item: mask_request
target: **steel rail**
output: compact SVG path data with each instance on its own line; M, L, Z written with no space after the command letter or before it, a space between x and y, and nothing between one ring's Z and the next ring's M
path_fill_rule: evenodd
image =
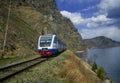
M9 78L14 77L12 76L16 75L21 72L36 65L41 63L49 59L47 58L37 58L29 60L22 62L18 63L5 67L1 68L0 71L0 83L3 81L7 80Z

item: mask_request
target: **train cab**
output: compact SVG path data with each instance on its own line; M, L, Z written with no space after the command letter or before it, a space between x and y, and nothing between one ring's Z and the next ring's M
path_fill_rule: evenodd
M40 55L43 56L51 56L57 54L57 53L62 51L63 49L64 51L65 44L55 35L41 35L38 40L38 50Z

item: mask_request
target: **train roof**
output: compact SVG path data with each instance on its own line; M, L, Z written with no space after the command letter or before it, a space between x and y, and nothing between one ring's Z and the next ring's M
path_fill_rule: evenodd
M55 34L48 34L44 35L40 35L41 37L45 37L56 36Z

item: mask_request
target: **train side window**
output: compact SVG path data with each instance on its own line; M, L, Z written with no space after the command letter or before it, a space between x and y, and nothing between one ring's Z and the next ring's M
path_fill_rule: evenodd
M57 44L57 37L55 37L54 42L55 43Z

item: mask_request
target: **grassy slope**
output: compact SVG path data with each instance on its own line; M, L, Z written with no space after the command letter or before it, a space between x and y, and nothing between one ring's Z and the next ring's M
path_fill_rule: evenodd
M67 60L65 60L65 65L63 67L62 71L60 71L60 73L61 77L66 78L66 81L67 79L69 83L102 83L102 81L98 78L97 77L91 70L91 66L86 63L79 58L73 53L69 51L67 51L68 56L69 56Z
M24 56L20 56L12 57L8 58L0 59L0 68L1 68L8 65L20 62L24 61L35 58L39 57L39 55L26 55Z
M18 17L13 13L14 11L13 9L11 12L9 23L8 30L7 39L5 51L5 57L17 56L21 56L31 54L35 54L35 52L37 48L37 41L39 34L39 33L31 28L30 24L26 23L25 21ZM2 22L0 19L0 55L2 54L2 50L4 37L5 28L7 16L7 9L3 7L1 8L0 9L2 11L0 11ZM14 48L14 49L12 48L13 46Z
M63 53L56 57L52 58L52 60L48 61L45 62L40 65L37 66L21 74L17 75L13 78L9 80L10 81L5 83L101 83L101 80L97 78L97 76L91 71L91 67L86 63L81 60L77 57L71 52L69 51L67 51Z

